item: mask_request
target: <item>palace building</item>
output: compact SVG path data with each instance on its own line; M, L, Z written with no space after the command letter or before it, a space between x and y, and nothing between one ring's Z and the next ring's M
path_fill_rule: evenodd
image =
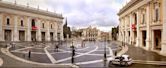
M89 41L98 41L100 38L99 39L100 35L100 31L95 27L90 26L87 28L83 29L83 33L82 34L84 38L84 40Z
M11 3L2 1L0 1L0 41L54 41L63 40L63 19L64 19L62 15L60 14L39 9L40 8L33 8L27 5L28 6L23 5L19 5L15 3Z
M119 14L118 12L120 22L119 27L119 34L118 39L119 41L134 45L138 47L142 47L143 49L156 52L163 55L166 55L166 20L166 0L132 0L126 4L121 10L120 8Z

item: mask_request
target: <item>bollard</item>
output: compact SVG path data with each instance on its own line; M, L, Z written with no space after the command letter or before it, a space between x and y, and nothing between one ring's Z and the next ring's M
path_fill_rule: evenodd
M31 50L29 50L28 57L30 60L31 56Z
M74 46L70 47L72 48L72 55L71 62L73 65L74 61L75 51Z

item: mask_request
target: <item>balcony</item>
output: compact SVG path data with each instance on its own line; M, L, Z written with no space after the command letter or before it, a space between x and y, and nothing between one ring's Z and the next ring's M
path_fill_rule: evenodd
M37 30L38 28L36 26L32 26L32 30Z
M132 24L132 27L131 27L133 31L136 31L136 24Z

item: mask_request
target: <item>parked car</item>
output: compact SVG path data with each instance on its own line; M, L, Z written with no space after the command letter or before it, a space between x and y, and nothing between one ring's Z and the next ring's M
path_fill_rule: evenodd
M121 55L123 56L118 56L108 59L109 60L108 64L110 65L108 66L115 65L128 66L132 64L132 59L128 56L130 55Z

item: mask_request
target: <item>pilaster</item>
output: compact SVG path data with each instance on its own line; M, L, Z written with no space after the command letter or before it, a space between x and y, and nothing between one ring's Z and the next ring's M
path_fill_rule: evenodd
M41 23L40 19L37 19L37 20L36 24L38 25L36 25L38 29L37 30L37 36L36 34L37 38L37 41L41 41L41 25L40 27Z
M60 32L61 31L60 37L61 35L61 40L63 41L64 40L63 31L63 24L60 24L61 28Z
M47 24L46 37L46 41L50 41L50 30L49 25L49 21L47 21L46 24Z
M132 28L132 14L130 14L130 44L132 44L132 39L133 35Z
M140 37L141 39L140 34L140 27L139 29L140 23L140 19L141 21L140 16L140 10L138 9L137 13L136 11L137 17L137 27L136 25L137 29L137 34L136 43L136 47L139 47L140 45Z
M54 37L54 39L53 37L54 41L58 41L57 36L57 29L58 31L57 26L57 22L55 22L54 25L55 26L54 29L54 35L53 33Z
M0 13L0 41L4 41L3 30L2 28L3 24L3 15L4 14Z
M149 33L151 33L150 26L150 3L149 3L146 8L146 19L147 17L146 21L147 25L146 23L147 28L146 31L147 29L146 38L146 49L149 50L150 50L151 44L151 37L150 39L151 34Z
M27 17L26 21L27 19L27 24L26 37L26 41L31 41L31 28L32 30L31 25L30 17Z
M162 0L163 5L162 3L163 10L162 13L163 11L163 28L162 37L162 41L161 52L160 52L162 55L166 55L166 36L165 38L166 32L166 11L165 13L166 9L166 0Z
M18 29L18 16L15 15L14 18L14 28L13 37L13 41L19 41L19 33L17 27Z

